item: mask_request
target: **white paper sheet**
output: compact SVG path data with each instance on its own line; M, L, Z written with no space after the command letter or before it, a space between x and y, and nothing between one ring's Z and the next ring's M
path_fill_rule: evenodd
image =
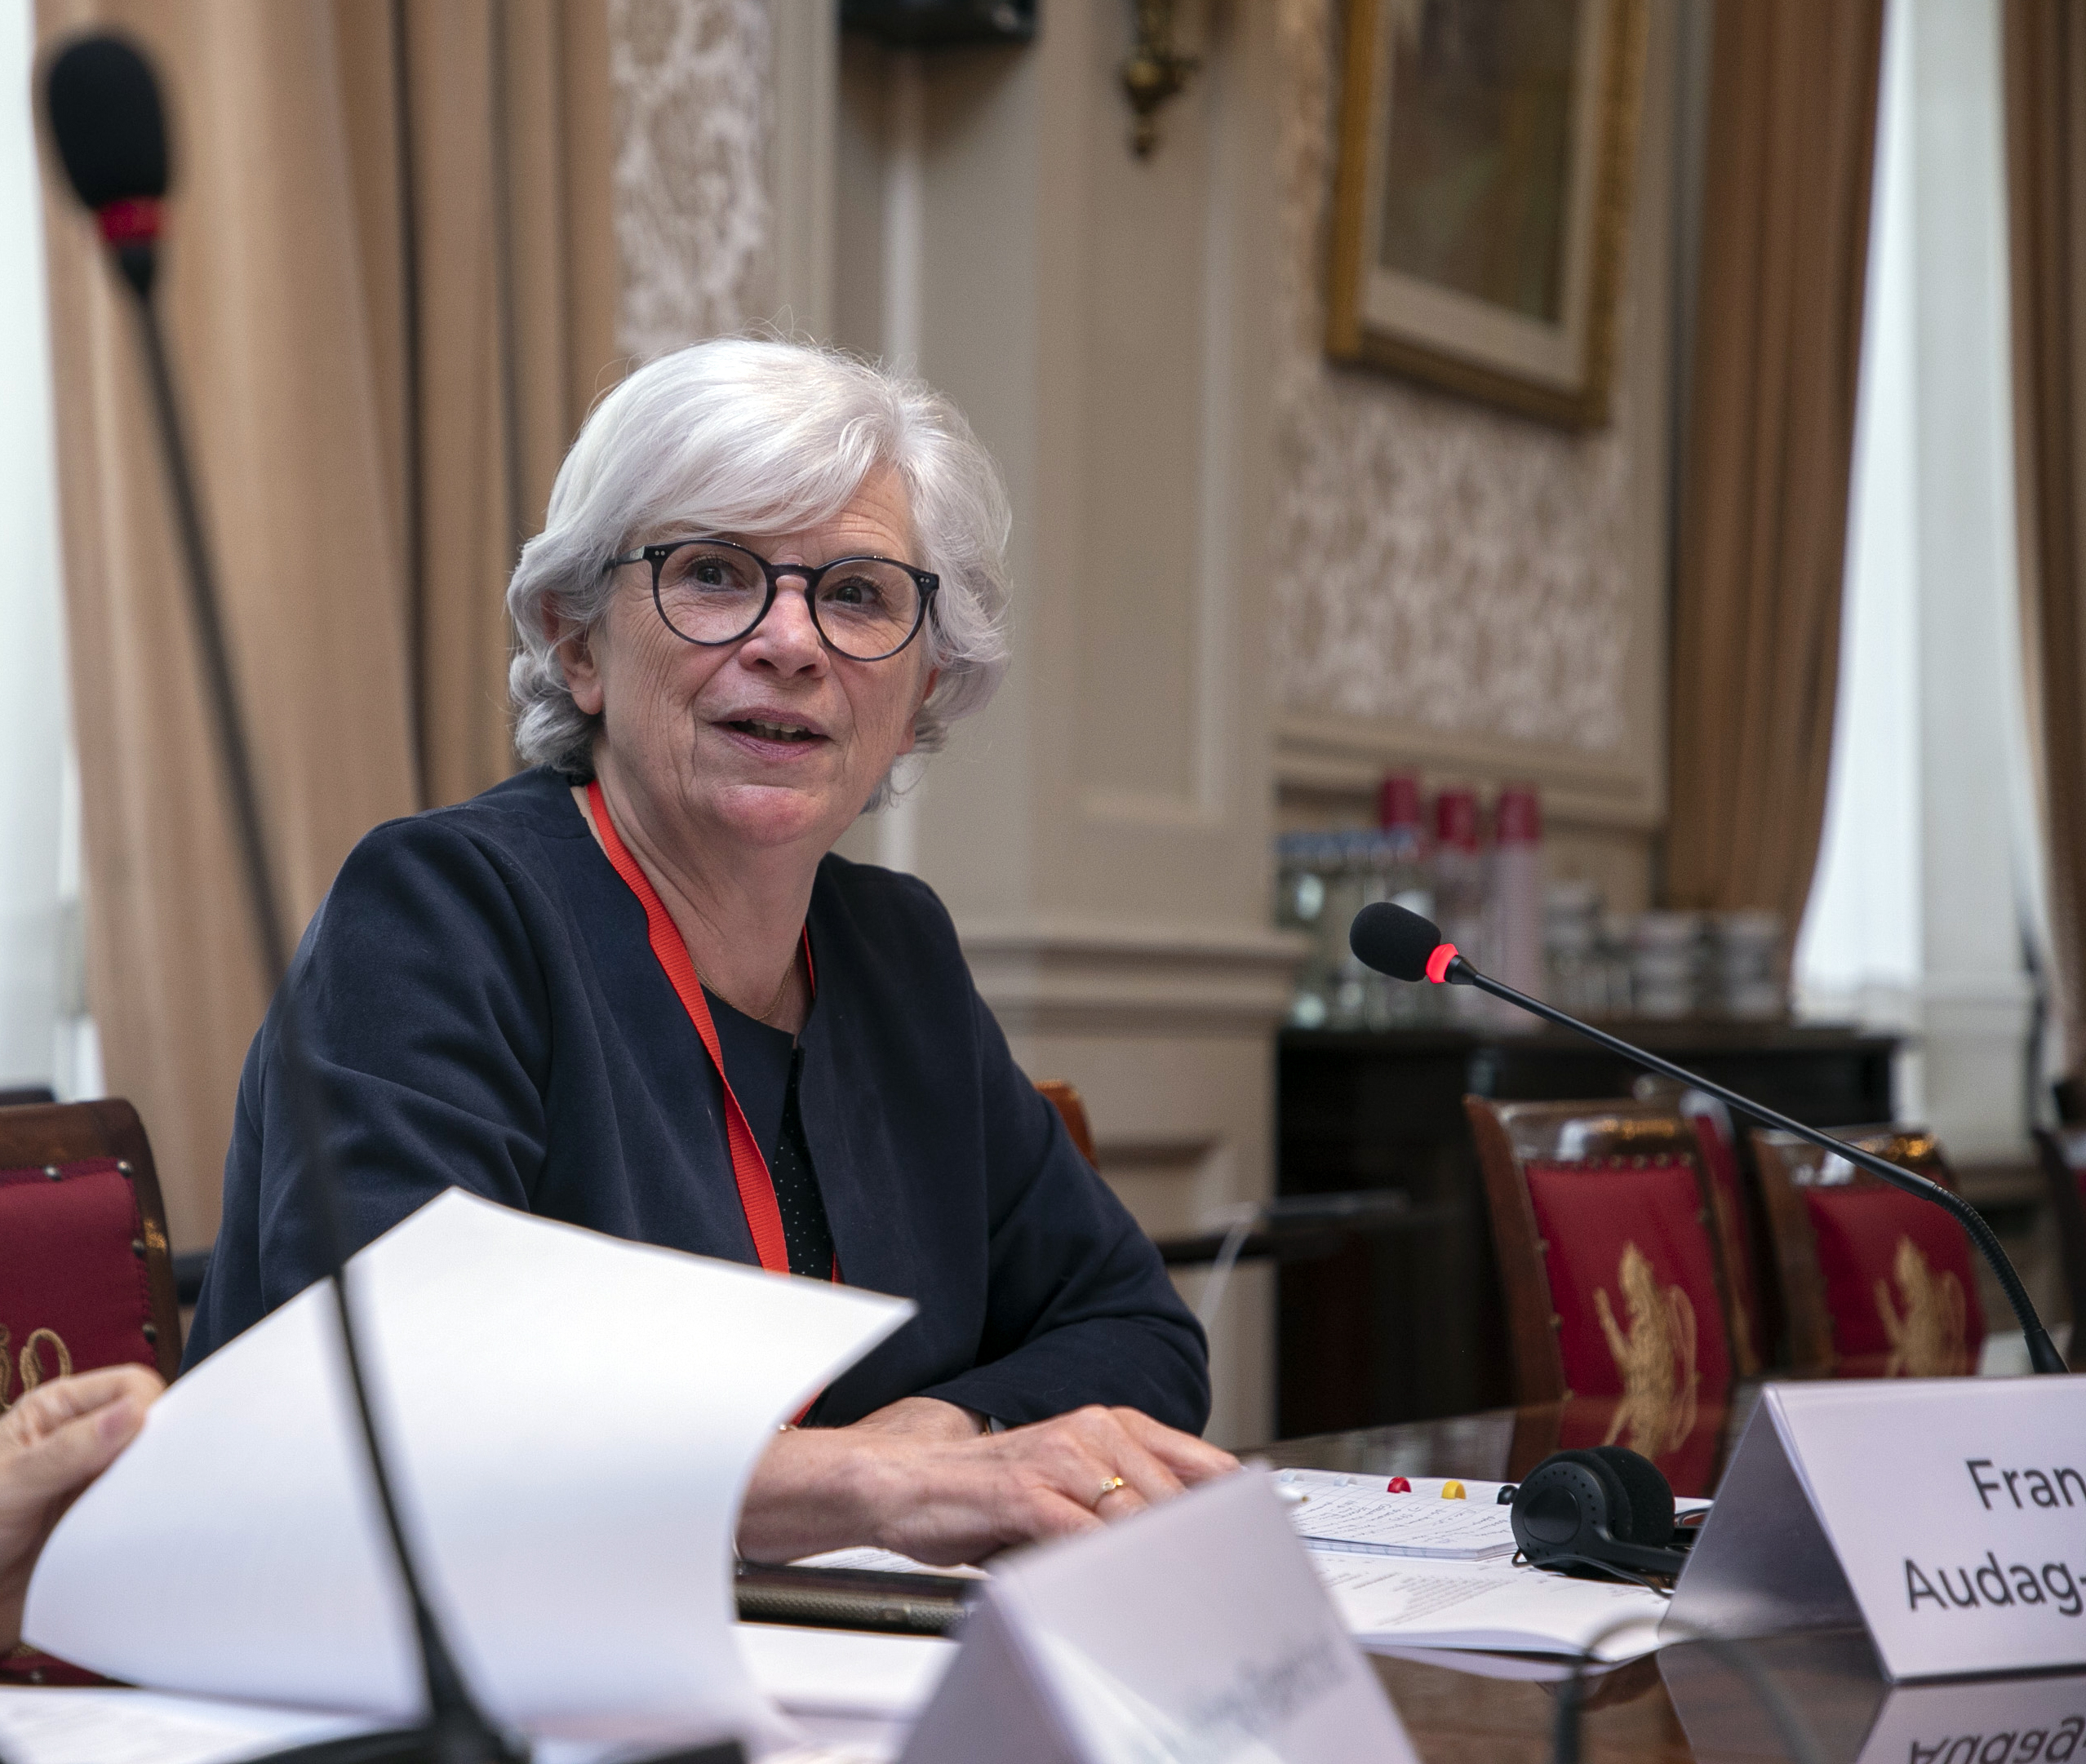
M778 1422L911 1314L908 1303L623 1242L504 1209L450 1190L360 1253L350 1265L377 1407L406 1522L437 1607L473 1686L496 1717L541 1731L584 1728L601 1718L723 1726L754 1738L775 1726L731 1641L730 1534L746 1480ZM347 1392L331 1293L322 1285L293 1300L180 1381L152 1410L142 1436L67 1514L46 1550L29 1594L24 1633L39 1647L113 1676L156 1688L411 1719L419 1708L419 1667Z
M1498 1498L1502 1490L1513 1485L1489 1479L1411 1476L1400 1478L1409 1484L1409 1491L1397 1497L1420 1502L1438 1502L1445 1499L1466 1511L1495 1509L1504 1513ZM1307 1468L1284 1468L1274 1473L1278 1489L1315 1496L1338 1489L1366 1495L1388 1495L1391 1477L1384 1474L1319 1470ZM1452 1485L1462 1490L1461 1496L1448 1496L1444 1493Z
M936 1567L877 1546L852 1546L797 1559L792 1566L847 1569L863 1571L929 1575L974 1579L989 1578L987 1570L965 1565Z
M1311 1547L1400 1556L1473 1560L1511 1557L1516 1548L1511 1526L1511 1509L1496 1504L1475 1506L1466 1500L1334 1488L1313 1493L1289 1510L1292 1525Z
M0 1753L12 1764L228 1764L273 1750L345 1735L369 1726L364 1720L247 1704L209 1702L135 1691L0 1687Z
M1525 1566L1418 1560L1312 1549L1311 1558L1351 1632L1365 1649L1379 1642L1412 1647L1576 1655L1613 1624L1629 1624L1600 1644L1596 1658L1615 1662L1653 1651L1667 1600L1640 1587L1573 1579Z
M67 1690L0 1687L0 1754L11 1764L234 1764L273 1749L344 1735L371 1726L367 1718L132 1690ZM857 1756L890 1756L956 1654L956 1643L942 1639L735 1624L738 1646L756 1686L787 1713L807 1719L812 1729L855 1740ZM575 1764L624 1753L620 1743L553 1740L537 1746L538 1764ZM770 1764L789 1764L844 1755L829 1745L770 1754Z
M793 1715L839 1715L910 1722L926 1704L956 1652L956 1642L942 1638L743 1623L735 1628L739 1642L755 1682L783 1709Z

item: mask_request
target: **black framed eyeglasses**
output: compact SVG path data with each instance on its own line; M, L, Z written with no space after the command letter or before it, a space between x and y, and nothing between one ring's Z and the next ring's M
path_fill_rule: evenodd
M750 635L769 614L784 576L801 578L811 621L828 649L850 659L875 662L904 650L925 623L939 578L894 560L870 556L841 557L816 567L774 564L743 546L717 539L689 539L655 543L609 561L609 569L642 562L650 565L655 605L670 631L686 642L708 647L734 643Z

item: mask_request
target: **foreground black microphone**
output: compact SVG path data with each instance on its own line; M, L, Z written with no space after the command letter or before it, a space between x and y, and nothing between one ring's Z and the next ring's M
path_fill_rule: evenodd
M273 1069L289 1090L289 1113L310 1174L317 1235L335 1296L350 1387L393 1559L411 1611L423 1670L428 1714L421 1726L347 1737L272 1754L255 1764L528 1764L529 1748L498 1731L474 1701L427 1598L403 1527L368 1396L344 1263L347 1235L322 1103L304 1061L295 992L282 984L291 951L269 862L251 757L220 617L215 579L153 298L161 202L169 183L163 110L153 70L135 48L118 37L76 38L49 64L46 87L47 122L69 180L82 202L94 213L119 271L133 292L220 752L229 790L263 968L277 1003L279 1055ZM741 1764L742 1748L730 1741L658 1757L652 1764Z
M1734 1110L1838 1155L1898 1189L1943 1208L1958 1220L1993 1270L2022 1328L2031 1363L2036 1372L2065 1373L2068 1368L2055 1349L2013 1265L1984 1218L1956 1193L1844 1141L1782 1115L1481 973L1427 920L1389 902L1365 906L1351 924L1349 942L1353 955L1369 968L1404 981L1472 986L1569 1030L1593 1040L1632 1062L1717 1097Z

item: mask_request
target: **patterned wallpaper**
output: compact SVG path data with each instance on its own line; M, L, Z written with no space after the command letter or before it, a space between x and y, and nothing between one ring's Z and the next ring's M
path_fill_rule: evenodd
M1335 138L1338 0L1277 0L1282 24L1284 226L1275 411L1278 458L1272 649L1279 706L1612 753L1624 739L1622 684L1628 657L1632 473L1653 437L1632 432L1631 400L1618 397L1614 427L1579 437L1374 371L1334 367L1323 355L1322 278ZM774 42L766 0L609 0L615 121L615 232L622 275L619 345L641 357L739 325L773 306L775 228L767 179ZM1630 316L1626 301L1618 354L1627 357Z
M1336 0L1280 0L1286 93L1281 152L1285 227L1276 409L1278 472L1273 655L1276 700L1281 708L1394 720L1437 729L1612 751L1622 742L1633 468L1658 438L1631 432L1628 398L1616 398L1617 426L1579 437L1374 371L1334 367L1323 355L1322 286L1337 123ZM1627 357L1627 306L1618 325L1618 357Z
M766 0L610 0L610 78L615 111L615 228L621 275L618 347L645 358L706 335L731 330L772 307L775 278L774 228L766 175L771 104L772 29Z

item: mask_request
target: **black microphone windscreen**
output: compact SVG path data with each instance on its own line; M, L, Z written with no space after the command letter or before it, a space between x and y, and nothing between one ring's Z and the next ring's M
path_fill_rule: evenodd
M1427 979L1427 960L1443 941L1438 927L1418 914L1394 903L1379 902L1364 907L1351 923L1349 946L1356 957L1370 968L1401 980L1416 982Z
M118 200L163 197L167 186L167 155L164 117L158 81L144 56L132 45L118 36L95 35L75 39L51 61L47 77L47 112L51 131L69 178L82 203L94 211Z

